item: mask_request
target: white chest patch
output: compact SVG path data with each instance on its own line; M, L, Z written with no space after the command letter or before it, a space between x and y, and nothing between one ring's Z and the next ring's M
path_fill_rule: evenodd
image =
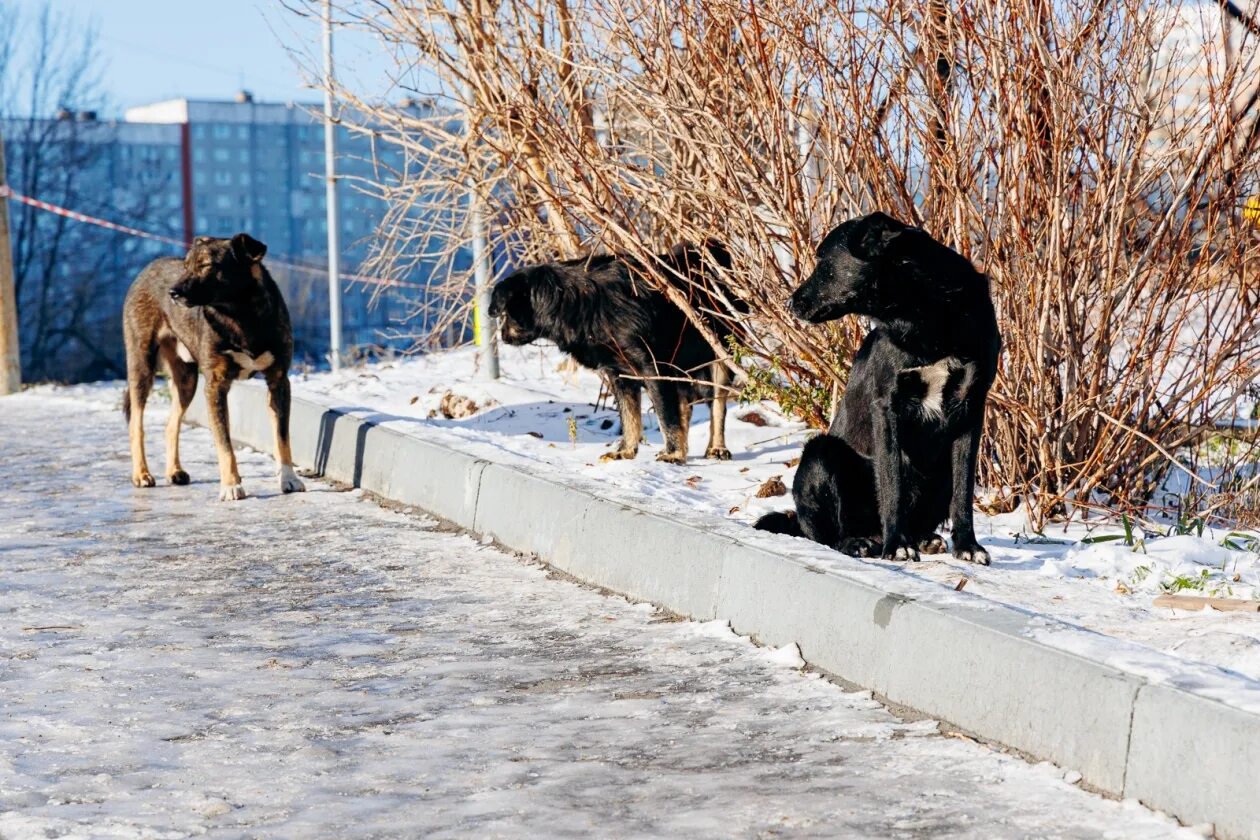
M228 355L241 369L239 378L244 379L249 378L253 373L264 370L272 365L274 358L270 352L264 353L257 357L253 357L241 351L229 351Z
M182 342L176 341L176 348L177 356L186 363L193 363L195 360L189 349Z
M947 357L932 365L907 369L907 372L918 374L925 387L925 392L920 402L923 413L940 419L944 414L944 391L952 372L962 367L961 361L952 357Z

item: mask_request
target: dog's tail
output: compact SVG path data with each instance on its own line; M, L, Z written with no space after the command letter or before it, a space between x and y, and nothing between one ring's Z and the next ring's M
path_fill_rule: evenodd
M124 387L122 397L121 408L125 419L129 424L131 417L131 411L129 387Z
M756 529L774 533L795 536L803 536L798 518L794 511L781 511L767 514L760 517L754 525Z

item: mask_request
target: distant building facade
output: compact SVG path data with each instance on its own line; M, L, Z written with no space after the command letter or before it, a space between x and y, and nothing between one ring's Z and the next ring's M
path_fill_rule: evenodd
M0 121L6 143L9 179L14 191L183 242L200 235L229 236L244 230L268 245L269 268L282 287L293 316L298 361L322 363L328 350L327 236L322 115L312 106L256 102L244 93L234 101L170 100L127 110L122 121L97 120L93 114L61 114L55 119ZM53 261L76 273L86 261L102 275L93 290L50 273L42 282L51 288L27 291L39 300L21 308L24 349L30 336L48 332L35 308L47 306L48 292L93 297L96 366L84 376L120 373L121 343L119 320L123 295L137 269L154 256L180 253L178 247L95 228L14 203L10 210L24 228L28 262L37 267L39 249L70 232L76 239L72 260L61 254ZM355 275L368 255L372 236L387 210L384 202L353 187L355 179L379 180L379 173L403 170L400 150L337 127L338 192L342 273ZM409 346L404 322L418 306L417 294L384 293L372 300L375 288L343 283L344 344L349 348ZM415 276L406 280L421 284L429 278ZM307 267L299 271L284 267L284 263ZM48 352L43 347L31 346L36 355Z

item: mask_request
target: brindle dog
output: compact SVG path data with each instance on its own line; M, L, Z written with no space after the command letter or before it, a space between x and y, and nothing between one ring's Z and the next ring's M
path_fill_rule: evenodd
M245 498L230 437L227 398L232 381L263 373L269 389L281 493L305 490L292 465L289 440L290 389L288 374L294 350L289 316L280 291L262 263L267 247L243 232L229 239L198 237L183 260L171 257L154 260L136 277L125 299L123 323L129 381L123 409L129 420L133 485L151 488L155 483L144 453L143 415L159 356L170 374L173 406L166 427L167 478L174 485L188 485L190 478L179 462L179 436L181 420L196 390L199 369L205 376L208 413L219 459L221 501Z

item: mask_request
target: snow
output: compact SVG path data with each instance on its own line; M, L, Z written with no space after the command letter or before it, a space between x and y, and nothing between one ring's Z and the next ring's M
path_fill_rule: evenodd
M779 475L790 489L794 470L788 464L797 457L807 433L802 424L785 418L769 405L731 405L726 433L734 460L722 462L700 459L707 441L708 411L697 407L690 436L691 459L682 467L655 462L662 440L651 413L644 419L648 437L636 460L601 463L598 458L619 436L617 412L594 406L600 382L592 371L558 372L563 357L552 347L502 348L502 379L492 382L481 378L472 348L300 377L294 382L294 393L480 455L559 477L602 494L708 528L723 522L742 533L762 513L791 508L791 495L758 499L755 492L767 479ZM963 597L997 601L1148 646L1165 656L1152 657L1168 682L1180 679L1178 663L1203 663L1247 677L1260 693L1260 614L1173 610L1153 607L1152 598L1167 588L1187 587L1185 593L1241 598L1260 598L1260 553L1223 548L1228 532L1206 529L1202 538L1137 533L1134 547L1119 541L1085 544L1080 540L1123 532L1095 521L1037 534L1030 532L1021 513L990 517L977 514L977 535L994 560L986 569L939 554L912 564L863 561L868 566L888 568L953 588L966 577ZM437 413L447 392L471 399L479 411L463 419L448 419ZM775 543L825 559L836 554L792 538L774 537ZM740 420L752 412L766 425ZM576 423L576 441L570 439L570 417ZM1235 698L1240 705L1253 705L1255 698Z
M444 532L417 512L383 508L365 496L311 480L306 494L278 494L271 457L242 451L239 468L254 497L219 504L212 444L203 429L187 430L182 452L192 485L131 488L126 433L113 389L38 390L0 401L0 550L5 628L0 644L0 837L174 838L192 836L688 836L1201 837L1132 802L1111 802L1073 786L1079 773L1023 760L938 731L935 721L898 719L866 692L847 692L801 667L798 650L760 650L721 622L691 623L578 586L466 536ZM150 443L158 453L162 412L149 413Z

